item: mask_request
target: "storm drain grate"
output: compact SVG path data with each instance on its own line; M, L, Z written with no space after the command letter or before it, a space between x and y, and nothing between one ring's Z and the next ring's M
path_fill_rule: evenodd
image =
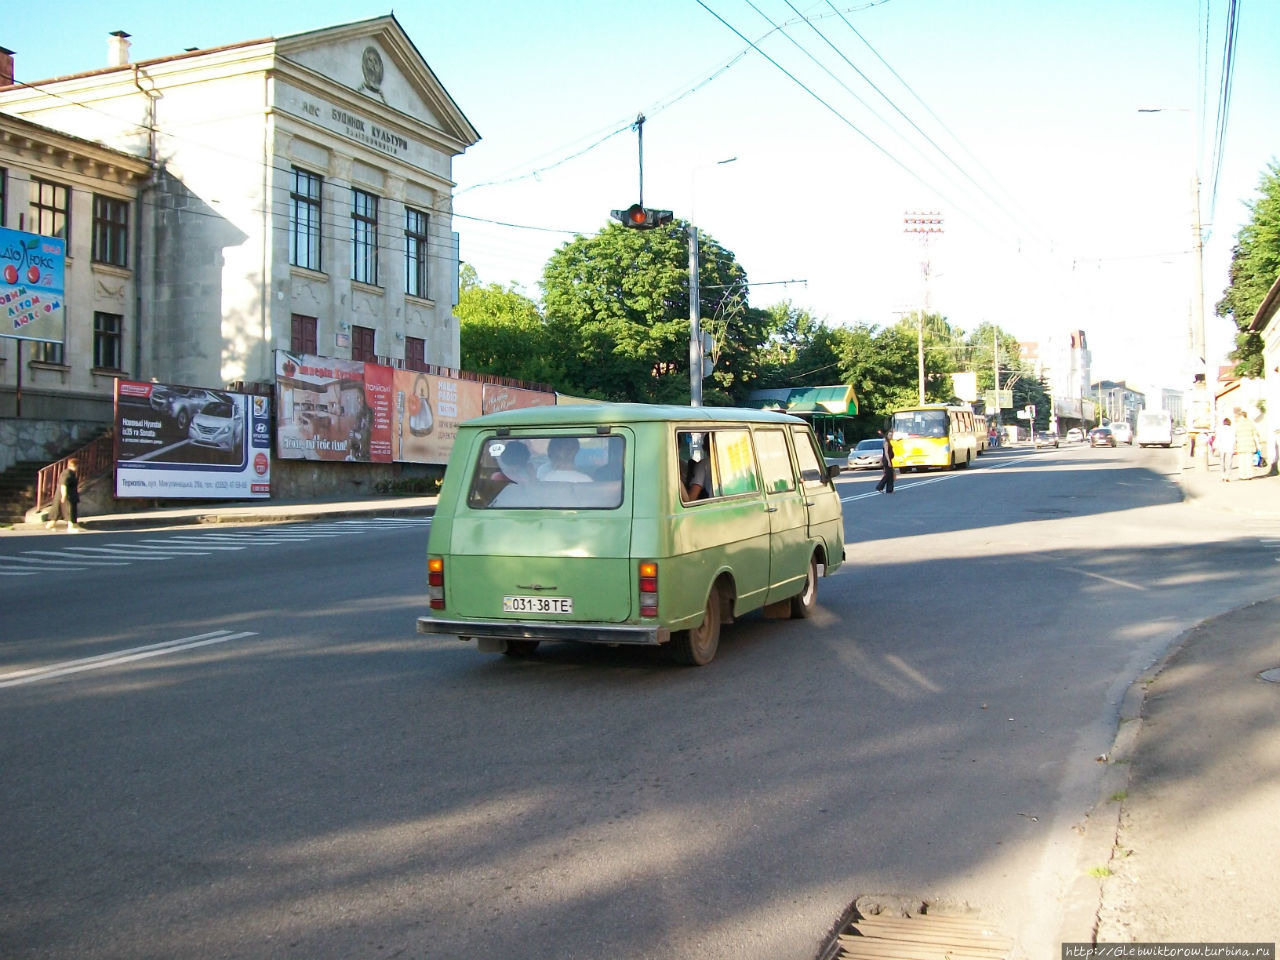
M935 915L897 916L878 915L852 920L837 935L836 960L1005 960L1012 956L1013 941L997 933L989 926L973 919Z

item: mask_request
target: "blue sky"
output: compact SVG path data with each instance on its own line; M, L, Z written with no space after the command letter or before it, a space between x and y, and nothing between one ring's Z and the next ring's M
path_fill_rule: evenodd
M929 305L964 330L992 320L1026 340L1080 327L1089 337L1096 377L1125 378L1147 387L1184 385L1192 282L1192 173L1200 171L1202 216L1206 222L1205 297L1212 355L1229 350L1231 327L1212 314L1226 282L1231 248L1266 164L1280 155L1275 103L1280 102L1280 3L1242 0L1229 114L1215 200L1210 176L1228 0L1211 0L1206 45L1203 0L643 0L635 2L471 0L462 3L420 3L395 15L483 139L455 164L457 214L463 254L485 282L518 283L533 297L547 257L574 232L593 233L607 222L608 211L638 199L635 115L644 112L645 202L691 218L735 254L751 278L754 306L787 299L836 324L887 324L924 302L923 244L902 228L907 211L942 211L945 231L929 239ZM108 33L130 32L135 60L265 36L280 36L385 14L389 9L361 2L224 2L184 8L146 0L53 3L41 17L11 18L0 43L16 52L16 78L28 82L105 65ZM485 220L542 228L514 230Z

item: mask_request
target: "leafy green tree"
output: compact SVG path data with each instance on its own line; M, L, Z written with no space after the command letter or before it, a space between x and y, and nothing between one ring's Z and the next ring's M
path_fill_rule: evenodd
M579 236L556 251L545 266L542 283L547 328L551 336L550 348L564 372L565 390L603 399L684 403L689 401L689 322L688 245L684 225L679 223L642 232L611 223L593 237ZM704 385L704 401L717 400L743 377L742 362L764 341L764 324L746 306L746 275L731 253L703 234L699 244L700 310L705 330L714 337L717 366L710 395Z
M756 355L757 388L778 388L828 385L842 382L840 372L841 359L839 351L840 333L813 316L808 310L796 307L789 301L781 301L761 311L767 337Z
M563 372L556 364L549 350L549 333L535 302L514 288L505 288L498 284L481 285L471 264L462 264L460 276L459 303L455 311L459 319L461 366L465 370L554 385L563 378Z
M1261 178L1259 185L1260 198L1248 204L1252 217L1237 234L1229 273L1230 283L1216 307L1218 316L1232 317L1238 329L1231 358L1237 362L1236 373L1241 376L1261 377L1263 372L1261 337L1247 329L1267 292L1280 274L1280 165L1273 159Z
M1007 384L1007 370L1021 367L1019 343L1015 335L1006 332L988 322L983 322L965 338L969 368L976 372L979 391L986 392L995 388L994 358L997 352L1000 361L1002 386Z

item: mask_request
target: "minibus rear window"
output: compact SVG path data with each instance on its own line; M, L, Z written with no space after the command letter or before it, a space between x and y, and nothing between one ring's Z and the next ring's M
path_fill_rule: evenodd
M477 509L615 509L622 504L624 472L625 441L621 435L546 435L492 436L482 442L478 459L474 466L467 505Z

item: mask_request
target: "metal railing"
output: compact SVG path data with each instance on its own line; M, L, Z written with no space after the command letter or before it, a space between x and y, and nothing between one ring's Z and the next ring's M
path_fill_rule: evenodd
M114 431L108 432L66 457L40 469L37 475L36 509L39 510L54 503L57 497L59 480L69 461L74 458L79 464L79 482L82 489L86 483L114 470Z

